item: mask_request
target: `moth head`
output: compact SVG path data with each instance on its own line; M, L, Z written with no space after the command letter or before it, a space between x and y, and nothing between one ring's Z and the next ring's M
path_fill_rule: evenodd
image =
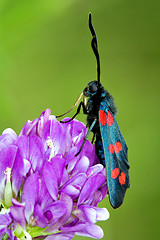
M87 86L83 91L84 96L89 97L91 97L97 94L99 88L99 84L98 81L92 81L90 82L89 82Z

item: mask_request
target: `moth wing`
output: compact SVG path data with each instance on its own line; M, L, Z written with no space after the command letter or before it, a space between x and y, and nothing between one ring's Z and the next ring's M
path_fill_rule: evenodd
M107 105L102 103L100 107L99 114L99 121L100 129L102 140L104 152L106 164L107 178L107 182L110 202L113 208L118 208L123 202L123 198L124 200L125 193L130 184L129 183L129 174L128 172L129 168L127 151L128 149L124 139L121 133L115 117L111 112L107 106Z

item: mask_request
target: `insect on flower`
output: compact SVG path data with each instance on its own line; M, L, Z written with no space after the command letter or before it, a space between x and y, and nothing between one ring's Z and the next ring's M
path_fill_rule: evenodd
M92 35L91 45L96 58L97 64L97 80L89 82L87 86L80 95L74 105L65 113L56 117L61 117L65 115L71 111L75 107L79 104L76 112L70 120L61 122L65 123L73 120L80 112L81 106L83 109L83 113L87 115L87 125L89 129L79 150L76 156L80 153L87 139L90 132L93 132L93 136L92 143L93 143L95 138L95 145L96 153L101 163L106 166L108 191L110 201L112 208L118 208L123 202L124 197L127 189L130 185L129 180L129 168L127 152L127 146L118 126L115 116L116 112L116 108L113 98L108 91L104 89L100 82L100 61L99 56L97 39L95 31L92 24L92 17L90 12L89 17L89 28ZM83 101L79 102L82 96L83 94Z

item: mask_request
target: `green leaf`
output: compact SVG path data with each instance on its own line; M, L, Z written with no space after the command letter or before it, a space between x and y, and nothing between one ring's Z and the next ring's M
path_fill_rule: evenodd
M41 236L43 236L55 234L60 232L62 231L57 231L53 233L52 231L52 233L46 232L44 231L49 227L44 228L38 227L29 227L28 225L27 230L27 231L31 236L33 238Z

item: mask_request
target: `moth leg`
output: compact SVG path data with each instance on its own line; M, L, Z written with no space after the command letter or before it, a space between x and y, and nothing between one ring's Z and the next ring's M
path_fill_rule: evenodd
M81 98L83 94L83 92L81 92L80 96L79 96L73 106L66 112L65 113L58 116L55 117L57 118L62 117L63 116L70 112L72 109L78 105Z
M95 139L96 134L94 132L91 143L93 144Z
M89 135L93 128L96 123L97 119L95 118L90 127L89 130L88 130L86 135L80 148L78 152L75 156L79 155L79 154L81 151L85 143L88 138Z
M84 105L84 103L85 102L81 101L78 107L76 112L73 116L72 118L67 121L59 121L62 123L67 123L73 120L80 112L81 107L83 107L83 111L85 113L84 111L86 111L86 109Z

